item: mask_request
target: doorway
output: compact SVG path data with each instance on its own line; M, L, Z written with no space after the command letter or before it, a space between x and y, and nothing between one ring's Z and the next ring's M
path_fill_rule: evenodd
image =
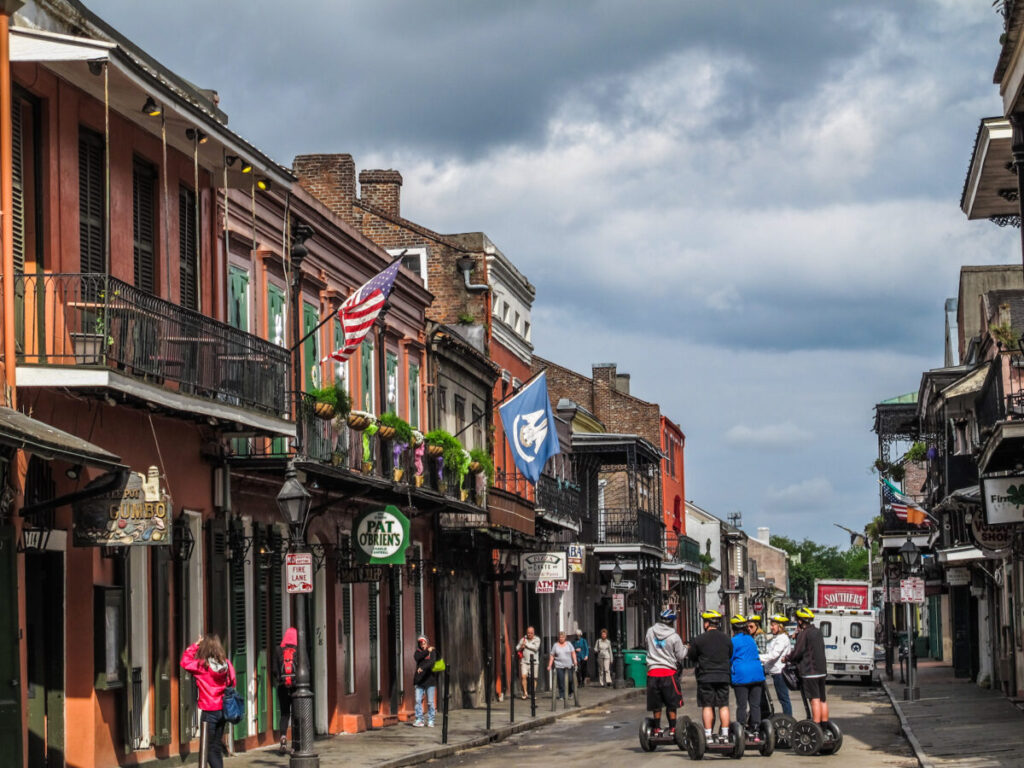
M62 552L30 551L25 553L27 678L28 726L28 768L63 768L65 727L64 712L64 561Z
M3 524L0 528L0 743L6 746L0 750L0 768L22 768L22 724L20 694L20 655L18 639L19 624L18 615L16 561L16 533L13 526ZM6 467L6 462L0 462L0 487L6 487L2 475Z

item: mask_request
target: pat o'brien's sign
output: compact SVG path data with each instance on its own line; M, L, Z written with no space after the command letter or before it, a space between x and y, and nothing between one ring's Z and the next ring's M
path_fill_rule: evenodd
M108 473L89 483L85 489L111 486L98 495L73 503L73 540L75 546L105 546L168 545L171 541L170 529L172 513L170 500L166 491L160 487L160 477L156 467L150 466L146 475L139 472Z
M405 564L405 553L410 541L410 522L396 506L389 505L382 510L366 512L357 517L353 526L353 537L357 564Z

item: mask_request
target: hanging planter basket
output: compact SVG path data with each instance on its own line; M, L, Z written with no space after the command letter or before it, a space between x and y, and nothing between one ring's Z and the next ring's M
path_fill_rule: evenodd
M396 433L396 429L394 427L383 424L379 425L378 433L382 438L390 440L394 437Z
M483 465L478 461L471 461L468 468L470 472L476 474L482 471Z
M428 455L432 457L437 458L442 456L444 452L444 447L432 444L427 444L426 450Z
M365 430L370 425L372 417L367 414L359 412L350 412L347 417L347 422L350 428L359 431Z
M313 408L315 416L322 420L330 420L334 418L336 414L336 409L333 404L324 402L315 402Z

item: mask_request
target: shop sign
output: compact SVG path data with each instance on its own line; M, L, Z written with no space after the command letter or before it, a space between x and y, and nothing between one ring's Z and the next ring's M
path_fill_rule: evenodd
M561 581L567 578L566 552L535 552L533 553L524 553L521 558L522 579L529 581L547 580L552 581Z
M945 573L946 583L950 586L965 586L970 584L971 580L970 574L968 568L957 567L947 569Z
M405 564L405 553L410 541L409 521L397 507L389 505L383 510L365 512L357 517L353 525L353 541L355 545L356 562L360 564Z
M1012 526L1004 525L991 525L981 519L981 515L976 513L972 516L971 531L975 541L982 550L992 553L1008 550L1012 542L1013 530Z
M816 603L817 608L843 608L864 609L868 608L868 588L866 584L861 585L838 582L834 583L822 582L816 585L817 592Z
M537 594L553 594L555 591L555 581L551 580L537 580L535 590Z
M625 593L620 592L612 594L612 610L615 612L621 612L625 611Z
M311 593L313 589L313 559L311 553L288 553L286 561L286 592L290 594L301 593Z
M901 580L900 585L900 602L907 603L923 603L925 599L925 583L923 579L915 577L911 577Z
M990 524L1003 524L1024 522L1024 477L983 477L981 481L983 501L986 514L986 522Z
M75 546L107 547L141 545L169 545L171 541L171 528L172 508L166 489L161 489L158 468L150 466L146 475L139 472L121 472L122 480L105 493L73 503L73 541ZM110 483L116 473L107 473L89 483L84 490Z
M567 579L563 581L556 581L556 589L560 591L568 591L570 587L570 583Z
M359 565L355 566L339 566L337 570L337 579L339 583L370 583L382 581L383 575L383 567L374 565Z
M570 544L567 548L567 558L568 572L581 574L585 572L585 547L580 544Z

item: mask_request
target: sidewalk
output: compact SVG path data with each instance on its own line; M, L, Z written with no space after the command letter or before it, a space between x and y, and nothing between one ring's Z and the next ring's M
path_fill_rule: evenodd
M971 681L954 677L951 666L942 662L927 661L919 663L918 672L920 700L906 703L903 699L903 687L898 678L891 683L883 680L883 685L893 704L904 732L922 768L944 768L951 766L978 768L1024 766L1024 714L1007 698L996 692L979 688Z
M552 711L550 694L537 697L537 718L530 718L530 701L515 700L515 724L509 724L509 701L492 702L491 731L486 731L486 709L453 709L449 714L448 745L442 745L442 718L439 710L436 728L414 728L405 723L357 734L340 734L316 740L315 747L323 766L398 768L452 755L460 751L502 740L518 732L547 725L559 718L635 697L639 708L643 706L641 697L645 689L633 688L620 689L604 688L592 685L579 689L579 707L563 708L560 701L556 711ZM238 754L226 762L227 768L283 768L287 766L289 756L278 754L276 745Z

